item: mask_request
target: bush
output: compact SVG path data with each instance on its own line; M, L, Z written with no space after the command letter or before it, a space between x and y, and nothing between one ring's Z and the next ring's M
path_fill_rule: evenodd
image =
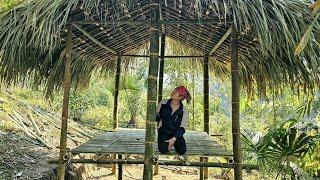
M111 108L104 106L100 106L98 107L94 107L86 110L82 118L82 121L86 124L98 127L102 129L104 129L109 130L113 128L113 115L112 108Z

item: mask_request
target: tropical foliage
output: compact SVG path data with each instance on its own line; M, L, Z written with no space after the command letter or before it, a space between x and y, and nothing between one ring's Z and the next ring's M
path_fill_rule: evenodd
M252 40L249 46L241 44L240 65L241 82L243 86L241 97L241 128L245 135L242 139L245 145L245 159L254 162L258 162L268 175L297 177L301 171L308 176L319 177L320 172L319 117L320 102L318 93L319 77L319 8L320 0L316 1L313 6L313 15L306 1L294 0L250 1L246 0L230 1L194 0L192 11L201 19L205 10L216 15L221 22L230 20L236 24L242 37L249 36ZM47 92L53 98L47 102L40 99L42 95L38 90L15 89L14 93L34 105L40 105L60 113L62 95L58 88L62 85L65 51L65 28L73 13L81 7L81 11L86 12L85 18L103 19L102 13L98 11L100 4L95 1L64 0L50 1L28 1L23 5L17 0L0 4L0 16L0 78L3 83L32 86ZM105 62L74 50L72 78L73 86L70 101L70 113L71 117L85 124L105 129L112 129L114 85L115 60L111 59ZM124 58L120 87L119 114L120 127L126 127L131 122L138 128L144 128L146 109L146 82L148 62L141 58L134 59ZM231 149L231 108L230 75L230 62L221 62L220 56L210 58L210 134L221 135L216 139L227 148ZM183 84L187 86L193 96L193 101L185 106L190 110L189 129L203 131L203 120L202 72L202 59L165 59L164 93L163 98L167 98L174 87ZM101 1L103 5L112 9L114 19L118 18L124 13L134 10L136 0L125 0L123 1ZM167 36L166 45L166 54L201 55L202 53ZM137 54L148 54L148 43L133 51ZM0 128L11 129L9 123ZM300 96L302 91L306 92L305 96ZM296 91L290 91L289 85ZM293 51L298 44L295 55ZM12 8L17 3L18 7Z
M298 168L305 168L300 166L304 161L303 158L307 157L307 155L316 154L320 144L320 136L318 133L318 126L312 126L298 127L297 124L298 120L292 119L287 121L276 127L269 130L269 132L262 137L257 140L257 142L253 142L252 138L248 138L247 136L243 135L243 142L245 142L245 152L248 153L247 156L249 158L255 159L267 173L273 172L276 173L277 178L281 173L284 179L288 174L292 177L296 177L301 176L301 170Z
M308 28L297 46L295 50L295 55L299 55L304 49L309 42L314 41L317 46L314 48L320 48L320 43L319 39L320 35L319 33L320 29L319 19L320 15L320 13L318 12L320 8L320 0L317 0L314 4L310 6L313 12L313 20L311 24Z

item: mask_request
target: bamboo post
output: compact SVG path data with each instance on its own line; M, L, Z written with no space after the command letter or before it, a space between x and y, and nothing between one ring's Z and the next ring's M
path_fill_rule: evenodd
M119 53L118 55L116 67L115 88L114 91L114 103L113 120L113 129L119 128L118 127L118 105L119 87L121 71L121 56ZM112 167L112 173L110 174L116 174L116 164L113 164ZM112 154L112 159L116 159L116 154Z
M194 132L195 128L195 67L196 69L195 64L195 60L197 59L192 59L192 70L193 68L192 75L192 99L193 97L192 102L192 129Z
M122 164L118 164L118 180L122 180ZM121 158L122 160L122 156L120 153L118 156L119 161Z
M153 150L156 123L155 118L156 117L157 89L158 64L159 48L159 26L158 22L159 16L159 0L151 0L151 4L153 4L151 11L151 16L150 39L150 58L148 78L148 83L147 106L146 128L145 139L145 146L144 163L143 180L152 180L153 162L154 148Z
M203 89L204 95L204 131L208 133L209 135L209 74L208 59L208 55L206 55L204 56L203 69L203 81L204 85Z
M62 117L61 126L60 145L60 149L58 171L58 180L64 180L65 174L65 165L63 159L64 155L66 154L67 138L67 126L68 114L69 98L71 83L71 70L72 50L72 25L70 24L68 25L67 36L66 55L65 60L65 64L64 83L64 93L63 100Z
M159 74L159 78L158 95L158 101L159 103L162 99L163 89L163 83L164 67L164 62L165 46L165 34L161 34L161 43L160 60Z
M205 55L203 61L203 87L204 97L203 95L204 101L204 131L208 133L209 135L209 75L208 58L209 60L208 55ZM200 179L208 179L208 168L206 167L204 168L200 168ZM208 158L206 157L200 157L200 161L203 162L208 162Z
M232 25L231 36L231 65L232 87L232 126L233 148L233 152L235 168L234 169L234 176L235 180L242 180L242 169L241 171L242 161L241 149L240 140L240 131L239 110L239 100L240 100L239 96L240 92L239 85L239 80L238 59L238 33L236 28L235 25Z
M160 43L161 41L160 47L161 45L160 52L160 59L159 74L158 91L158 103L162 100L163 88L163 83L164 67L164 62L165 46L165 35L163 32L161 35ZM157 163L155 166L154 164L154 175L158 175L159 173L159 167Z
M116 73L115 82L114 99L114 103L113 120L113 129L119 128L118 127L118 106L119 86L120 81L121 65L121 55L118 55L116 67Z

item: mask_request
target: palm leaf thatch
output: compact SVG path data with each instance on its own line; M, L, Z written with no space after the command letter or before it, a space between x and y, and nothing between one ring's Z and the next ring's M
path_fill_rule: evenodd
M27 74L34 72L36 84L46 83L47 92L51 92L60 86L62 82L66 41L66 24L71 23L78 25L73 31L73 42L72 81L75 86L86 86L93 72L113 72L115 68L116 53L127 54L145 48L149 41L149 24L109 24L113 21L146 21L150 19L150 10L152 6L148 0L114 0L110 1L96 0L83 1L79 0L60 0L52 1L40 0L38 1L29 1L5 12L0 13L0 73L1 81L8 84L17 82ZM249 94L253 94L253 90L257 90L263 95L267 88L280 88L289 85L293 88L307 92L312 92L319 83L319 53L316 38L319 33L312 35L310 43L306 44L303 52L298 56L294 56L294 49L312 21L311 16L312 12L304 1L298 0L253 0L204 0L174 1L160 0L161 16L163 20L217 20L217 23L181 24L165 24L163 29L167 37L167 47L171 48L169 52L185 55L203 55L209 53L227 31L231 24L235 24L239 32L239 51L240 77L243 85ZM230 41L228 37L214 52L210 58L210 68L217 77L225 77L230 75Z

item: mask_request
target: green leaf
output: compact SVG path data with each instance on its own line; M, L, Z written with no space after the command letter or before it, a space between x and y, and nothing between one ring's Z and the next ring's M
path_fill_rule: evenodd
M312 31L314 27L316 24L318 17L319 19L320 14L318 14L315 18L311 24L308 28L307 30L300 41L295 50L295 55L299 55L304 49L307 44L310 40L312 35Z

